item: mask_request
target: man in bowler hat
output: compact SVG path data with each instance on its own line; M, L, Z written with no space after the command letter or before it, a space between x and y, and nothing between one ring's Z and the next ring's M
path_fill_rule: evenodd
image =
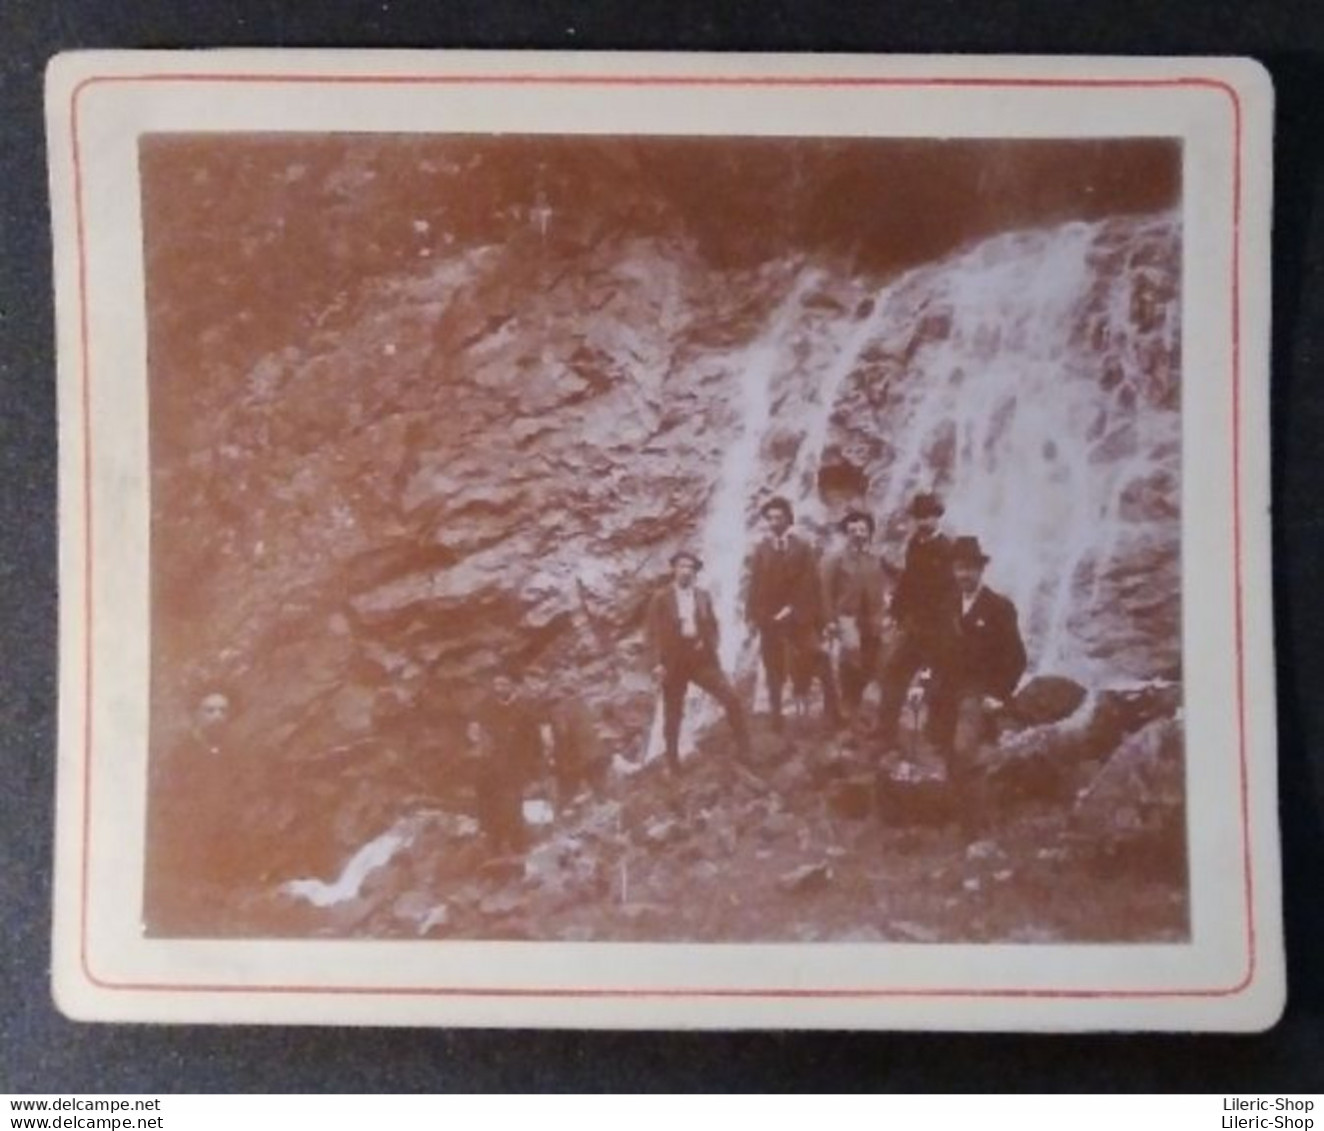
M745 618L758 633L773 726L779 733L783 725L783 692L789 674L795 699L802 704L808 699L813 678L818 678L824 690L824 712L830 724L837 716L836 692L827 657L821 645L823 618L817 560L812 547L790 531L794 518L790 501L777 495L764 503L760 512L767 532L751 554Z
M647 634L662 697L665 754L669 770L674 774L680 771L679 739L686 692L691 682L704 690L722 705L735 737L738 755L743 760L749 757L750 745L744 710L734 689L721 667L718 653L719 626L710 594L695 583L702 563L697 554L682 551L671 557L672 580L654 595L647 613Z
M1013 602L983 584L984 570L989 560L976 537L957 537L951 546L950 559L957 596L951 641L931 713L933 737L947 755L949 779L957 796L962 825L970 837L982 830L987 813L977 766L980 747L991 736L995 715L1004 708L1026 670L1027 658Z
M889 617L896 632L895 643L884 661L879 715L878 738L885 747L896 742L899 717L913 678L922 669L928 669L934 681L942 679L942 660L951 642L952 614L956 598L951 559L951 542L938 528L945 509L937 496L929 492L916 495L907 510L914 529L906 547L904 563L891 598ZM931 694L940 694L935 685Z
M877 670L884 610L886 580L880 559L868 547L876 529L874 516L854 508L843 517L840 527L846 538L845 547L827 558L822 568L822 591L827 621L826 630L829 641L842 649L843 654L840 666L841 698L846 711L852 713L858 709L865 689Z

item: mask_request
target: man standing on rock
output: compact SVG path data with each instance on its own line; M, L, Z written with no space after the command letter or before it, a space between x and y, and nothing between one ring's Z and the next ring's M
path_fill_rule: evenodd
M991 735L995 714L1003 709L1026 671L1027 658L1013 602L984 585L982 576L989 560L975 537L957 537L951 547L950 559L958 598L950 646L930 709L931 734L947 756L948 778L953 787L963 828L971 838L983 830L987 815L978 766L979 749Z
M846 537L846 547L827 558L822 571L822 590L827 619L826 631L829 643L842 651L840 670L842 703L849 715L857 711L868 683L876 676L883 618L886 582L880 559L868 549L875 530L874 516L859 510L850 510L839 524Z
M541 770L541 737L537 720L517 695L515 681L510 673L502 672L493 679L491 694L479 707L468 729L472 755L476 761L475 783L477 799L477 818L493 854L523 851L527 840L523 809L526 788Z
M760 511L767 532L751 556L746 611L747 622L758 632L773 727L779 734L783 728L783 692L788 675L798 704L806 703L815 676L823 686L825 715L830 725L835 724L838 713L836 691L828 659L821 645L823 620L816 554L809 544L790 532L794 519L790 501L777 495L764 503Z
M671 557L672 581L652 597L647 616L647 635L662 698L665 753L668 768L674 775L680 771L679 739L686 692L691 682L704 690L722 705L734 735L738 755L743 761L750 757L750 744L744 710L732 685L721 668L719 656L719 627L710 593L696 585L697 574L702 567L701 559L691 552L678 552Z
M918 494L912 501L908 511L914 530L905 550L905 562L891 599L889 619L897 636L884 661L878 731L879 742L886 749L896 744L900 713L914 676L922 669L928 669L933 680L941 680L942 661L951 642L952 618L956 598L949 539L939 531L939 522L945 511L936 494ZM942 694L940 689L932 685L931 696Z

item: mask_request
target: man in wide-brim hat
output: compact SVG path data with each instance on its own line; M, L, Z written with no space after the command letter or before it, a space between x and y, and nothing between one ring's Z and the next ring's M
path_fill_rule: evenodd
M974 536L956 537L951 548L951 565L957 597L953 638L930 709L934 742L947 754L949 779L957 795L958 814L969 838L983 832L988 814L979 762L980 747L991 735L994 718L1014 692L1025 671L1027 658L1013 602L983 584L984 570L990 559Z
M901 708L916 674L927 668L936 681L941 677L941 661L950 642L955 591L951 557L952 542L938 529L945 508L936 493L917 493L906 509L913 528L906 547L904 563L892 595L888 613L895 637L883 666L878 738L885 747L896 743ZM931 683L931 695L937 688Z
M823 688L824 713L830 724L835 722L837 714L836 690L828 660L821 644L823 617L817 555L809 543L790 531L795 517L789 500L775 495L759 507L766 531L750 555L745 620L758 634L773 729L780 732L783 726L783 692L789 675L794 696L803 711L806 707L815 677Z
M664 748L668 769L674 774L680 771L679 741L686 691L693 683L715 698L723 706L735 739L738 756L748 758L750 746L745 714L738 696L721 666L719 656L720 629L710 594L695 583L703 564L699 555L683 549L671 555L672 579L651 598L646 620L647 638L662 699Z
M861 509L851 509L841 518L840 527L845 537L845 546L825 559L821 573L829 646L839 657L841 703L847 712L856 712L869 682L876 676L885 606L886 579L881 560L869 547L877 526L874 517Z

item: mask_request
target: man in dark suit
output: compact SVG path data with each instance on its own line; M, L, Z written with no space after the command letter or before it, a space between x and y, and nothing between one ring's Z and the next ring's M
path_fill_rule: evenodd
M941 679L940 661L949 646L955 595L950 540L940 532L938 524L945 510L940 500L933 494L916 495L908 510L914 529L906 547L904 565L892 596L888 615L896 640L884 660L879 711L878 738L884 747L895 744L900 713L914 676L922 669L928 669L935 680ZM930 694L942 694L935 686Z
M1002 710L1026 671L1027 657L1013 602L983 584L984 569L989 560L975 537L958 537L952 544L950 561L959 601L954 612L954 629L934 700L931 704L932 735L948 757L948 772L960 809L960 821L970 837L983 830L987 814L977 765L981 745L990 737L996 713Z
M493 854L522 851L528 842L523 806L526 788L542 771L542 743L536 716L518 695L513 673L503 672L494 676L490 694L477 706L468 728L472 756L475 761L476 817Z
M876 679L886 594L886 580L880 559L868 547L876 529L873 516L860 510L851 510L841 520L841 529L846 539L845 547L828 557L823 566L821 581L828 639L840 650L841 700L848 713L856 712L869 682Z
M670 772L680 772L679 738L686 692L691 682L706 691L722 705L734 734L738 754L743 760L749 757L750 746L744 710L735 691L721 667L718 653L719 627L711 596L694 582L703 562L697 555L681 551L671 557L672 581L652 598L647 617L648 638L663 702L663 722L665 754Z
M809 544L790 532L794 513L788 500L779 496L766 501L760 511L767 531L750 557L746 620L758 633L773 726L779 733L783 725L783 691L789 673L794 695L801 705L807 700L814 677L820 681L824 692L824 713L831 724L837 717L836 691L827 657L821 645L823 618L816 554Z

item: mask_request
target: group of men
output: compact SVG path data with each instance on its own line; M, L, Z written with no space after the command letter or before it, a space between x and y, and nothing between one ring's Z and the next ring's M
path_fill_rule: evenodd
M949 537L939 529L944 507L932 493L914 497L907 512L912 527L899 570L871 547L877 527L871 514L852 509L839 522L844 545L824 557L795 531L791 502L774 496L759 507L764 530L750 557L744 617L758 639L772 728L783 729L787 688L803 714L817 683L827 726L868 734L864 692L877 682L878 694L873 739L881 753L897 746L900 715L921 672L928 741L943 757L964 814L977 817L982 808L973 767L980 746L1025 672L1026 656L1013 604L982 582L988 558L974 536ZM519 852L527 842L524 804L528 785L549 770L559 810L587 791L598 794L605 784L609 760L588 707L576 697L562 697L537 711L509 673L502 673L468 721L466 735L480 826L493 853ZM256 846L235 833L220 804L241 772L224 749L231 701L216 691L203 698L186 749L177 753L155 790L148 902L187 920L194 902L207 899L207 875L223 886L254 872ZM692 684L709 693L726 711L738 759L750 760L752 749L748 714L719 657L720 627L712 596L697 580L704 564L696 553L681 550L671 558L671 579L650 599L646 627L662 709L665 764L674 775L681 771L679 741L687 691Z
M913 498L907 513L912 528L899 571L870 547L877 529L873 515L853 509L840 521L845 546L822 559L811 544L793 531L793 505L783 497L771 497L759 509L765 530L749 561L745 616L758 638L773 729L782 730L787 685L802 710L818 683L827 724L834 730L847 721L863 731L862 706L869 683L878 682L879 692L874 740L882 751L896 747L901 713L917 675L924 675L925 736L946 761L950 780L957 791L974 791L973 761L982 742L1025 672L1026 654L1012 602L983 583L988 558L975 536L948 537L939 527L945 511L939 497L925 492ZM663 708L666 763L674 773L680 771L679 740L686 690L691 683L711 694L724 708L741 758L751 751L746 712L718 657L719 628L710 594L696 582L703 564L697 554L682 550L671 557L672 580L654 596L647 620ZM980 808L973 795L964 804Z

